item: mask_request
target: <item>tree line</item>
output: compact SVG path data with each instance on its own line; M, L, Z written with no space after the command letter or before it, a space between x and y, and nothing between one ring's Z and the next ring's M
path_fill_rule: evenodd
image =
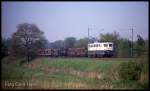
M68 37L63 40L57 40L53 42L49 42L45 37L44 34L35 24L23 23L24 24L19 24L17 27L17 31L13 33L12 38L2 39L2 48L1 46L2 52L2 57L10 55L16 57L26 57L26 58L28 61L37 56L36 55L38 49L47 48L75 48L82 47L87 48L87 44L89 43L93 43L95 41L109 41L114 42L114 47L115 57L140 57L144 55L148 56L148 40L144 40L140 35L137 35L137 39L136 41L132 41L126 38L122 38L117 32L103 34L99 34L98 38L94 37L88 39L88 37L85 37L77 40L75 37ZM132 44L133 46L132 50L131 51ZM133 52L133 55L130 54Z
M145 55L145 56L148 55L148 40L144 40L140 35L137 35L137 40L133 41L129 40L130 39L120 37L120 36L117 32L113 32L113 33L100 34L98 38L94 37L93 37L89 39L87 37L83 38L82 38L78 40L74 37L68 37L63 40L59 40L49 43L48 44L48 48L76 48L80 47L87 48L88 43L93 43L95 41L110 41L114 43L114 56L117 57L139 57ZM133 44L133 48L131 50L131 48Z

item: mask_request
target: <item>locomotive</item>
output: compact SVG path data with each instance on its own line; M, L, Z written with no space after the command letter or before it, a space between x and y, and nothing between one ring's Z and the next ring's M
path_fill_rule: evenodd
M106 57L104 56L109 57L113 56L113 50L114 50L113 46L113 42L102 42L98 43L100 42L96 42L94 43L89 43L88 46L88 56L91 57Z
M114 53L114 46L113 42L96 42L92 43L88 43L87 48L81 47L83 48L65 48L67 49L63 48L54 48L42 49L38 50L38 55L41 56L57 57L59 56L72 57L112 57Z

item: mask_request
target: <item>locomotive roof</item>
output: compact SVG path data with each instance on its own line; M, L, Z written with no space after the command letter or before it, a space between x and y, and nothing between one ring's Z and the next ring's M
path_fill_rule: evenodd
M114 43L110 41L102 41L100 42L96 41L93 43L89 43L87 44L92 44L103 43Z

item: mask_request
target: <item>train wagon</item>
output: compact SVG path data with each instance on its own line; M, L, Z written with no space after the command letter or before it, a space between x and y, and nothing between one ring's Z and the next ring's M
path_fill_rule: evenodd
M69 48L67 52L68 56L75 57L83 57L87 56L87 49L85 48Z
M41 56L53 56L53 49L49 48L47 49L39 49L38 51L38 55Z
M67 56L67 49L63 48L61 48L60 51L60 56L64 56L63 57Z
M60 48L54 48L52 51L54 57L56 57L60 56Z
M88 57L112 57L113 56L114 48L114 43L112 42L95 42L93 43L89 43L88 46Z
M67 50L66 49L58 48L50 48L46 49L39 49L38 51L38 55L41 56L45 56L54 57L63 56L67 56Z

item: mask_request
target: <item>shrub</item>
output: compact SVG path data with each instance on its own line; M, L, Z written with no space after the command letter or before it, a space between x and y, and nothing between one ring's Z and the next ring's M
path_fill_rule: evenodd
M119 72L119 77L124 80L138 80L140 77L141 72L142 68L140 65L135 62L125 62L121 64L119 70L118 74Z

